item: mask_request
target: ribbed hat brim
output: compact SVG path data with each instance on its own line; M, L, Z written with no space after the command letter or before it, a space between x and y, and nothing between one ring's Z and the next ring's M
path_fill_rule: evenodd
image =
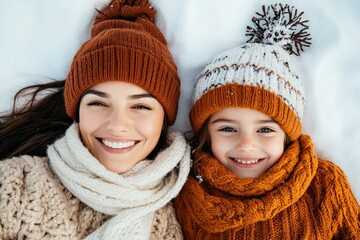
M227 84L208 91L194 104L190 112L190 122L195 133L199 133L203 124L210 115L222 109L235 107L248 108L259 111L271 117L280 125L291 141L296 140L301 135L302 129L301 121L282 99L271 92L263 88L246 85L236 84Z

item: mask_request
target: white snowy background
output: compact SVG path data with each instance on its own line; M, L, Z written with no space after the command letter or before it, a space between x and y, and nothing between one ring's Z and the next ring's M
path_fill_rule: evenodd
M339 1L333 0L312 0L292 1L281 1L293 5L305 13L303 17L310 20L310 31L312 35L312 45L299 57L295 57L304 81L307 101L303 125L304 132L312 135L318 154L334 162L345 171L356 197L360 201L360 178L358 174L360 170L360 109L360 2L356 0ZM95 14L95 8L102 8L109 0L0 0L0 112L8 111L11 105L12 97L19 88L35 83L47 82L51 79L65 79L74 54L83 42L88 39ZM182 83L182 92L177 120L174 127L183 132L190 130L188 115L191 103L191 95L196 76L214 55L226 49L245 43L245 31L256 11L260 11L262 4L276 3L275 1L203 0L150 0L158 11L157 23L167 39L169 47L178 66L178 70Z

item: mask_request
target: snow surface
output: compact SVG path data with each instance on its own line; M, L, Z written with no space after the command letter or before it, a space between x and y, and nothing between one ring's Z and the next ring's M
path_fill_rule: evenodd
M304 132L312 136L319 156L331 160L344 170L358 200L360 199L360 178L357 174L360 170L360 131L358 127L360 120L360 46L360 2L355 0L340 1L330 0L310 0L294 1L289 0L281 2L294 5L300 10L305 12L304 17L310 20L310 31L312 35L312 46L303 54L295 59L304 79L307 101L303 124ZM110 0L0 0L2 11L0 15L0 112L9 110L14 93L20 88L35 83L47 82L51 79L65 79L74 54L83 42L88 39L93 20L96 13L95 8L102 8ZM168 41L168 45L178 66L178 71L182 82L179 112L174 128L185 132L191 130L187 115L191 105L191 95L196 77L208 61L216 54L231 47L246 43L245 31L256 11L260 11L262 4L276 3L275 1L203 0L150 0L158 11L157 23Z

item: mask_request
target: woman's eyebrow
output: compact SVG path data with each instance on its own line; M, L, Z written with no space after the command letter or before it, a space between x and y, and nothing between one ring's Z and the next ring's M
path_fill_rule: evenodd
M91 89L87 90L83 95L84 96L88 94L92 94L96 95L100 97L109 98L109 95L107 93Z
M88 89L84 94L84 96L88 94L92 94L96 95L100 97L109 98L110 96L110 95L104 92L95 90L93 89ZM149 93L145 93L143 94L137 94L131 95L127 97L130 100L134 100L142 98L155 98Z
M137 94L128 96L128 99L133 100L139 99L142 98L155 98L149 93L145 93L143 94Z

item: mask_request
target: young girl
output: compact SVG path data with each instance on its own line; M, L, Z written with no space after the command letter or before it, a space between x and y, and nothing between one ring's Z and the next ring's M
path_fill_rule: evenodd
M74 58L66 81L34 86L32 98L27 106L15 109L11 114L0 116L0 141L1 156L0 167L0 239L167 239L183 239L171 200L177 195L185 182L190 168L190 150L183 136L174 130L167 133L168 126L174 123L180 91L180 84L176 67L168 49L164 37L154 23L155 12L147 1L122 1L114 0L104 12L98 14L93 27L91 39L82 45ZM41 90L56 90L41 98Z
M197 139L193 155L194 160L193 173L175 201L175 208L186 239L341 239L360 239L359 225L360 213L359 205L353 194L342 170L331 162L317 158L310 136L302 134L301 122L304 104L304 93L301 80L285 49L297 56L302 48L310 45L306 22L301 20L302 14L287 5L276 5L266 8L254 18L255 28L247 27L251 42L224 52L216 56L199 75L194 94L194 104L190 112L190 120Z

